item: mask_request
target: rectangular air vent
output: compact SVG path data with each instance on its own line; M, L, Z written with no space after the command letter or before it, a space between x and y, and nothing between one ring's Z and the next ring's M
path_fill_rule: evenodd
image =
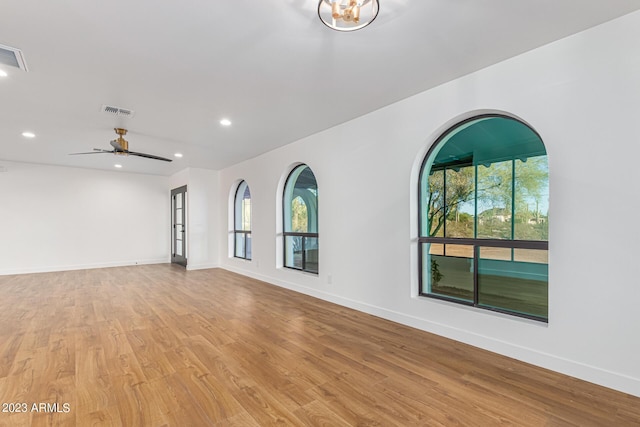
M107 113L113 115L121 116L130 118L134 116L135 112L133 110L112 106L106 105L102 105L101 110L102 112Z
M25 71L28 71L24 57L23 52L19 49L3 45L0 44L0 64L3 64L19 68Z

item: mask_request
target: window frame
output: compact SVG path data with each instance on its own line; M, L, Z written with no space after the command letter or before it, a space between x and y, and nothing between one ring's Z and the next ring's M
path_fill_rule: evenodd
M514 235L513 230L510 239L478 238L476 228L473 238L446 237L446 217L443 232L443 237L433 237L423 236L424 232L423 213L424 206L423 199L423 182L424 174L432 172L433 166L427 172L425 167L436 149L440 146L441 142L454 130L469 123L486 118L501 118L515 121L528 128L544 143L538 132L522 120L504 114L490 113L476 115L455 123L440 134L425 155L421 165L418 180L418 295L439 300L447 301L510 315L548 323L548 310L546 317L479 304L479 273L480 247L510 248L513 261L514 249L548 250L548 240L529 240L513 239ZM425 287L425 274L431 274L431 269L425 269L424 262L424 245L433 243L440 244L468 245L473 247L473 301L468 301L429 292ZM439 168L446 175L447 168L469 166L468 162L458 162L444 165ZM548 307L548 279L547 281L547 309ZM512 212L516 209L512 199ZM512 213L512 230L515 217ZM474 190L477 199L477 186ZM515 175L511 178L515 183ZM446 245L444 253L446 257ZM444 195L446 201L446 191ZM511 160L515 162L515 158Z
M283 263L283 267L298 271L319 275L319 256L318 257L317 266L316 270L307 268L307 264L305 246L306 238L314 238L317 240L318 254L319 255L319 232L297 232L287 231L287 223L286 225L287 212L292 208L286 206L286 194L289 182L293 174L300 168L308 168L313 175L316 182L316 193L317 191L317 180L313 171L307 164L302 163L292 168L284 182L282 193L282 213ZM287 265L287 237L301 237L302 247L302 268L294 266ZM315 218L317 223L319 218L318 195L316 194ZM307 205L308 218L311 216L310 207ZM290 218L293 215L289 214Z
M238 198L240 189L244 183L250 195L249 200L251 200L250 188L248 184L245 180L241 180L236 189L233 202L233 214L234 222L233 239L234 245L233 256L240 259L251 260L251 255L247 256L247 242L251 239L252 211L249 212L250 220L249 222L250 226L248 231L243 228L239 228L237 223L238 213ZM244 242L242 253L242 255L238 255L238 249L237 244L239 235L241 235ZM242 196L242 200L244 200L244 193ZM240 216L242 217L242 212L240 212Z

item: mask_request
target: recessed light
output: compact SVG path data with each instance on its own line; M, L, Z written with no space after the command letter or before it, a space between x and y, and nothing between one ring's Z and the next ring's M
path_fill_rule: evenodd
M231 121L230 120L225 118L225 119L220 120L220 124L224 126L229 126L231 125Z
M173 155L177 158L182 158L183 156L183 154L181 153L176 153Z
M2 70L0 70L0 77L7 77L8 75L8 73L6 71Z
M115 164L114 167L117 168L122 168L122 165L120 164Z
M35 138L36 135L32 132L26 131L22 133L22 136L26 138Z

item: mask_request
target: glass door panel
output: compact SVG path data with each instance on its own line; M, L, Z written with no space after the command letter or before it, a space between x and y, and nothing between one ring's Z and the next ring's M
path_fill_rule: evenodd
M176 263L185 266L187 265L186 240L186 203L187 187L185 186L171 190L171 199L172 237L171 241L172 247L171 259L172 263Z

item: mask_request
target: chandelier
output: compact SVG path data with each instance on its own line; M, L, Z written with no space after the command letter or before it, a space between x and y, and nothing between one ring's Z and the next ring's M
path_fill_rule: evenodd
M379 8L379 4L378 0L320 0L318 6L318 14L322 22L329 27L338 31L352 31L360 29L368 25L376 18Z

